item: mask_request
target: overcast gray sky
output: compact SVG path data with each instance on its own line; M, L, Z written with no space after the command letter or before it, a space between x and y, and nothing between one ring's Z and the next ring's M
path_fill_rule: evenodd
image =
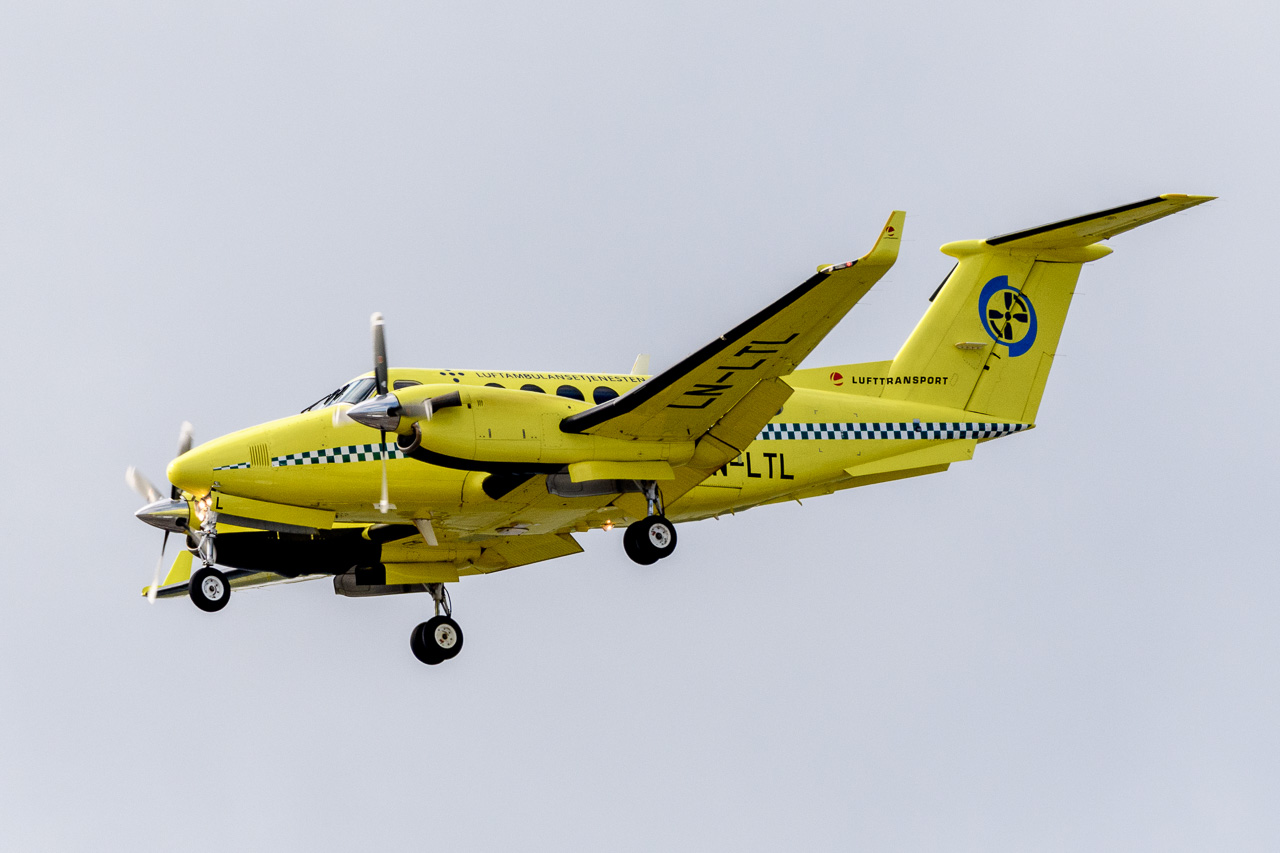
M3 422L0 557L0 847L8 849L1048 850L1274 850L1280 843L1280 592L1275 553L1277 18L1270 3L1028 3L8 4L0 9L0 347L11 393ZM131 518L139 500L122 483L129 463L160 480L184 418L203 439L295 411L369 365L368 314L384 311L394 365L624 372L640 350L665 367L827 264L862 255L893 207L909 211L901 260L807 364L892 358L952 262L935 249L1166 192L1220 194L1220 200L1115 239L1115 255L1086 267L1035 431L988 444L948 473L682 527L677 557L646 569L625 560L618 532L583 535L584 555L461 583L453 593L467 648L455 662L426 669L408 653L408 631L430 611L423 597L342 600L325 581L240 594L216 617L178 599L149 607L137 592L149 580L161 535Z

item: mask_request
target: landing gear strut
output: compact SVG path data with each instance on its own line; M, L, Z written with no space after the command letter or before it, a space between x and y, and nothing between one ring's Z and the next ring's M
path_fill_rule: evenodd
M623 539L624 549L628 556L635 562L642 565L649 565L673 554L677 540L675 526L663 516L664 509L661 493L655 482L644 483L645 494L648 501L648 517L631 525L625 530Z
M444 583L427 584L435 604L435 617L416 626L411 634L410 645L415 657L424 664L435 665L455 657L461 650L463 643L463 636L460 626L451 617L451 604Z
M202 568L192 574L189 583L189 597L198 608L206 612L215 612L224 608L229 601L231 588L225 575L213 566L216 559L216 513L211 509L207 509L201 525L196 550L202 562Z

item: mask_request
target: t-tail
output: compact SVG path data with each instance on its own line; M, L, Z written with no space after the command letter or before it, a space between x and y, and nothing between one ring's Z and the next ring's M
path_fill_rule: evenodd
M1100 241L1207 201L1214 197L1170 194L990 239L951 242L940 249L957 260L956 266L932 297L931 305L892 362L820 368L834 376L875 373L882 377L858 392L891 399L938 405L1002 419L1034 423L1082 265L1111 253Z

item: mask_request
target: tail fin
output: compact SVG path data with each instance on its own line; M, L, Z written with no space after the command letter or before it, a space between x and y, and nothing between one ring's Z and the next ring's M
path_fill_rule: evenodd
M958 259L956 267L934 295L931 306L890 365L880 396L968 410L1010 420L1034 421L1082 264L1107 256L1112 251L1097 242L1214 198L1206 196L1164 195L1152 199L990 239L947 243L940 251Z

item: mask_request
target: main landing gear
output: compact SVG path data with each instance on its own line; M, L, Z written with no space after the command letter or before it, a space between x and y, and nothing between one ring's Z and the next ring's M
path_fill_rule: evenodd
M411 649L418 660L425 664L436 665L454 657L460 652L463 644L463 636L460 626L451 617L451 603L444 583L435 583L427 585L435 603L435 616L414 628L410 638Z
M677 538L674 525L663 516L664 509L661 494L655 482L645 483L645 493L648 500L648 517L627 527L623 539L624 549L629 558L640 565L650 565L672 554L676 548Z
M224 608L229 601L231 588L225 575L214 566L216 555L215 539L216 535L216 513L207 508L197 539L196 551L202 562L202 568L193 573L189 582L189 597L198 608L206 612L215 612Z

